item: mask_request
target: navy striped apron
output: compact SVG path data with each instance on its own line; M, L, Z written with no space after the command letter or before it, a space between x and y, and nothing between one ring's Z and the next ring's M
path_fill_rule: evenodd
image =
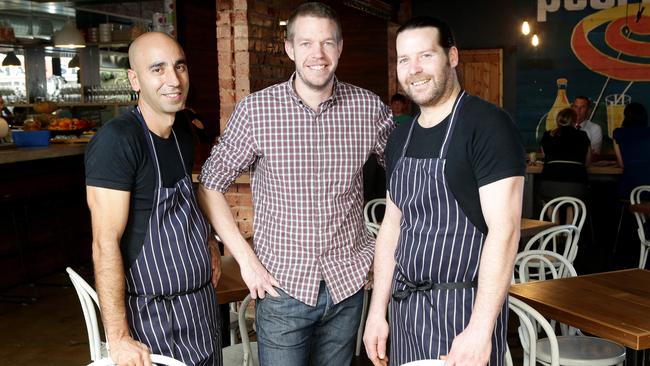
M395 254L396 265L393 280L393 298L390 304L391 320L391 365L401 365L408 362L424 359L436 359L449 353L454 337L465 329L469 321L475 299L480 256L485 236L472 224L459 206L449 186L444 174L448 149L462 104L469 96L463 91L455 101L440 152L439 158L418 159L405 156L417 118L413 121L400 157L390 180L389 189L391 198L401 210L400 235ZM504 304L492 337L492 351L489 365L494 366L503 366L506 342L507 320L507 304Z
M209 227L198 207L191 180L187 173L171 188L163 187L162 176L153 138L138 109L133 111L137 116L144 131L150 156L155 165L156 181L152 210L142 251L126 273L126 300L130 331L134 338L150 347L153 353L173 357L189 365L221 365L221 343L219 331L215 290L211 284L211 264L207 241ZM175 133L171 130L179 155L178 163L183 164L182 156Z

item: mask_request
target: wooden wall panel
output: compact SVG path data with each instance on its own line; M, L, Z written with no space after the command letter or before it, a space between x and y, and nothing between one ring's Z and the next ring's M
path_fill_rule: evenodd
M483 50L460 50L459 63L457 70L461 86L470 94L478 96L499 106L503 107L503 82L502 49L485 49Z

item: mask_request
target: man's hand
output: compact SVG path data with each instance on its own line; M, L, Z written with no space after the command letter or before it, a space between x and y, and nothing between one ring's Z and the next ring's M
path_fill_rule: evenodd
M476 331L468 327L454 338L449 354L446 356L441 356L441 358L446 360L445 366L483 366L488 364L491 352L491 333L487 334L484 330Z
M279 294L274 287L279 287L279 283L277 281L264 267L252 251L244 263L240 263L241 273L242 278L249 289L252 299L260 298L264 298L267 291L272 297L279 297Z
M372 362L374 366L388 366L388 358L386 354L386 347L389 331L389 326L384 317L369 316L367 319L363 339L368 357Z
M110 343L110 356L112 360L120 366L126 365L131 366L151 366L152 364L150 358L150 349L144 344L135 340L129 336L124 336Z
M211 262L212 276L211 281L214 288L216 289L219 280L221 275L221 255L218 248L217 243L214 239L208 239L208 247L210 252L211 258Z

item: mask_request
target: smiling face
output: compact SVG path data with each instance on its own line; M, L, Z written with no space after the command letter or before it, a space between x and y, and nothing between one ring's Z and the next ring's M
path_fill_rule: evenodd
M128 73L132 88L139 93L139 106L153 112L158 115L174 116L176 112L184 108L189 86L189 77L184 52L174 40L165 35L152 32L144 35L134 42L129 54L132 68Z
M398 79L403 89L415 103L421 106L434 106L444 101L453 91L456 78L455 68L458 63L458 52L455 47L451 47L448 52L439 45L439 31L433 27L425 27L406 30L398 34L396 42L397 54L397 71Z
M342 40L338 40L337 28L335 23L327 18L307 16L298 16L293 26L293 39L285 40L285 51L296 66L296 87L298 91L302 87L306 87L315 91L323 91L332 87L334 75L342 49Z

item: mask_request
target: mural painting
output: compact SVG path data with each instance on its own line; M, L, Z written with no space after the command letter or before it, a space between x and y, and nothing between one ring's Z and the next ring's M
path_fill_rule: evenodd
M554 128L554 117L558 110L569 106L576 96L588 96L593 102L591 120L601 126L604 137L604 153L611 152L611 138L613 129L621 125L624 107L632 101L639 102L650 108L650 1L576 0L538 0L527 4L529 8L522 4L521 14L537 13L536 19L533 23L533 31L540 35L541 41L539 47L532 47L524 38L518 46L517 61L517 118L528 150L536 150L543 131Z

